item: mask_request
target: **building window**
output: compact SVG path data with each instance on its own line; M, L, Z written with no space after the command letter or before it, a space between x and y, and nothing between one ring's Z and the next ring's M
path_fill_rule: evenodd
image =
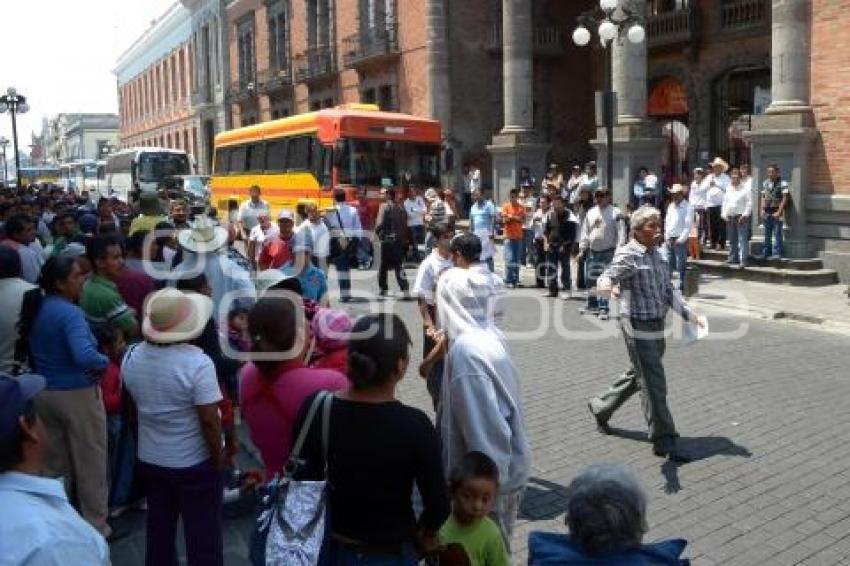
M374 88L370 88L363 91L362 96L362 102L368 104L375 104L377 101L376 91Z
M383 110L395 110L396 108L394 93L394 88L390 85L382 85L379 90L379 96L378 105Z
M268 18L269 56L269 62L270 68L274 71L279 71L288 69L289 65L288 42L288 20L286 10L286 0L279 0L269 7Z
M254 13L252 12L243 20L237 24L237 36L238 74L240 85L245 86L255 80L256 61L255 54L255 24Z
M310 110L312 111L316 111L321 109L321 102L319 101L312 101L310 104Z
M326 108L330 108L334 107L334 102L333 98L325 98L323 102L323 107Z

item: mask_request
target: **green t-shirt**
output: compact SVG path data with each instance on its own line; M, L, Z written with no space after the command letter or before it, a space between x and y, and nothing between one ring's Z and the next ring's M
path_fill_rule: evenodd
M466 551L472 566L510 566L510 560L500 530L494 521L487 517L468 526L459 525L451 515L439 532L442 544L460 543Z
M134 314L121 296L115 283L108 279L94 273L84 285L79 300L79 305L85 314L90 326L94 327L111 324L120 328L124 331L125 336L131 336L136 334L138 324Z

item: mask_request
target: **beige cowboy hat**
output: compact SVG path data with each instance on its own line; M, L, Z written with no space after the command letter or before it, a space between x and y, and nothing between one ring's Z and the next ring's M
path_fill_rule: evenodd
M217 225L208 216L200 216L194 222L191 229L186 229L179 232L177 238L180 245L185 249L191 252L198 253L204 253L213 252L219 249L228 242L228 231Z
M729 165L726 161L719 157L715 157L715 159L710 163L711 167L713 167L718 166L722 168L723 172L725 172L729 169Z
M149 296L144 305L144 318L141 329L144 337L149 341L161 344L177 343L190 341L198 337L203 331L212 314L213 304L210 298L199 293L185 292L176 289L166 288L154 293Z

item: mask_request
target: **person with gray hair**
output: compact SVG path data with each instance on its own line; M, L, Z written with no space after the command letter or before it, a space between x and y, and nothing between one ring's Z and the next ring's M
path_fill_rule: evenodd
M532 532L529 536L529 565L536 566L550 565L592 564L625 566L645 564L682 565L690 562L679 558L688 543L682 539L672 539L644 545L642 541L647 529L647 498L638 478L630 467L622 464L601 464L590 466L569 484L565 521L569 530L569 536L552 533Z
M614 412L633 395L639 391L655 455L679 462L686 462L692 459L677 449L676 442L678 435L667 402L667 384L662 359L665 349L664 329L667 312L671 306L686 321L702 326L705 322L695 314L671 282L667 257L658 248L663 242L661 214L658 210L648 205L638 209L632 216L630 242L618 249L610 265L603 271L597 283L597 292L605 296L613 295L620 298L621 326L632 366L616 380L605 393L590 400L588 406L600 432L610 434L608 423Z

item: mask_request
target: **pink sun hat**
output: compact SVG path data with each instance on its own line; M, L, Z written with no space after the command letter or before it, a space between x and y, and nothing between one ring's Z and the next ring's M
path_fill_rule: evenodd
M326 352L341 349L348 345L350 334L353 324L353 320L345 311L338 309L320 308L314 316L311 322L311 331L316 340L316 344L319 349Z

